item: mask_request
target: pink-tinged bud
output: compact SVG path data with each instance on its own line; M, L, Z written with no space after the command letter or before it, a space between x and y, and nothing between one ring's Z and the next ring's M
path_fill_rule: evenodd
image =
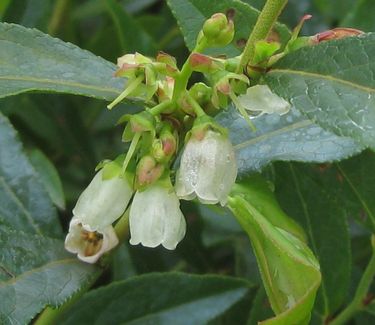
M315 35L316 41L318 43L323 42L321 41L326 41L345 38L348 37L356 36L365 33L362 31L357 29L349 28L337 28L330 30L319 33Z
M156 60L158 62L165 63L165 64L170 66L174 68L178 68L177 67L176 59L172 56L164 52L161 51L157 53Z
M151 184L158 180L162 174L164 170L164 166L160 164L157 164L156 160L153 157L149 156L144 156L137 165L136 176L137 187L143 187Z
M229 95L231 92L231 88L230 84L228 80L224 80L226 81L221 82L216 85L217 90L226 95Z
M173 134L169 125L168 125L163 128L158 140L157 138L152 145L153 149L153 155L157 162L166 162L175 154L177 147L177 142L176 138Z
M160 73L171 77L176 77L179 71L177 67L176 59L168 54L163 52L159 52L156 58L156 61L154 65L155 69Z
M184 95L181 95L178 101L178 104L181 110L182 110L187 114L191 116L194 116L195 114L195 112L192 106L187 99L186 94L182 94Z
M114 76L117 77L130 77L134 75L139 68L139 65L137 64L133 64L125 63L115 72Z
M217 65L216 65L214 60L210 57L209 56L198 53L192 53L189 58L189 63L192 69L192 70L200 72L207 73L218 69Z
M155 119L152 114L146 111L133 115L130 118L131 131L135 133L147 131L154 131L155 127Z
M170 156L174 154L176 150L176 141L174 137L172 138L170 138L162 139L162 144L164 153L168 156Z

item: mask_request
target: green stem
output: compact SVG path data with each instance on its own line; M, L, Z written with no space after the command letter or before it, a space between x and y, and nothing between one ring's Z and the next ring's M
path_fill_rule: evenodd
M186 94L186 98L188 102L192 107L193 108L196 115L198 117L206 115L206 114L202 108L196 100L187 92Z
M129 218L130 208L128 208L116 224L114 228L117 236L120 242L123 242L128 237L129 233Z
M365 307L364 301L367 295L375 274L375 235L372 235L372 246L373 246L371 258L363 274L356 291L353 299L351 303L336 317L328 324L330 325L343 325L347 323L354 315Z
M190 55L187 60L185 62L177 78L176 77L175 85L173 93L173 100L176 101L179 97L182 92L187 88L188 81L193 71L192 70L189 62L190 58ZM207 46L207 42L205 38L202 38L197 44L195 48L193 49L192 53L199 53L203 51Z
M240 73L244 70L247 65L254 65L255 46L257 42L266 39L273 26L286 4L288 0L267 0L249 37L242 55L240 63L237 68L236 73Z
M171 100L167 100L169 101L165 101L155 106L148 110L153 116L158 115L162 113L167 109L171 107L173 103Z
M113 107L119 103L133 92L142 82L144 78L142 75L140 76L139 76L130 83L127 87L113 102L108 105L107 106L108 109L112 109Z

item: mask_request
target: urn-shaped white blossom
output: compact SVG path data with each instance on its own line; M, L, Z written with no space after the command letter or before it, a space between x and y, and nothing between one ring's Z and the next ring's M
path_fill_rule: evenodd
M141 192L139 190L135 195L130 210L130 215L129 220L131 237L129 242L133 245L141 244L147 247L155 247L161 244L166 248L172 250L176 248L177 244L181 241L185 234L186 230L186 223L183 215L180 209L180 204L172 186L166 186L158 181Z
M179 198L187 200L191 200L197 197L202 203L209 204L215 204L219 202L223 205L226 205L227 197L236 179L237 173L237 167L234 149L231 143L227 137L218 131L207 130L202 138L193 135L186 144L181 158L180 167L177 173L176 182L176 193Z
M81 219L86 224L90 225L94 230L102 228L110 225L123 214L132 196L133 191L128 180L124 177L117 176L104 180L102 168L95 176L89 185L81 194L73 210L73 215Z
M79 198L73 212L73 217L70 223L69 231L65 240L65 247L69 252L76 253L81 260L90 263L95 263L100 256L118 244L118 239L111 224L122 215L126 208L131 198L133 192L129 182L125 177L116 176L106 179L103 176L103 169L96 174L96 175L88 186L83 192Z
M65 248L70 252L76 254L79 259L88 263L94 263L106 252L115 247L118 243L118 239L114 230L111 225L95 230L88 225L83 223L81 219L76 217L73 217L70 223L69 230L65 240Z

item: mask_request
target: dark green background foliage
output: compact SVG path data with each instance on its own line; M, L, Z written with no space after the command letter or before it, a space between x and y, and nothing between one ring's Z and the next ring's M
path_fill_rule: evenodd
M175 251L134 247L124 243L116 250L109 268L84 264L63 249L63 240L75 201L94 174L94 168L100 160L115 157L126 149L121 141L121 128L114 126L120 115L140 110L140 103L126 103L109 112L105 107L123 89L123 81L113 78L117 56L137 51L147 55L154 55L161 50L176 56L179 66L188 55L203 21L214 13L233 11L236 30L234 41L218 54L236 55L240 53L265 1L151 0L1 0L0 5L0 21L37 29L31 29L1 23L0 31L0 324L28 323L48 305L58 307L79 290L92 286L92 290L65 310L63 314L64 324L122 323L145 324L253 324L272 316L248 239L229 211L183 202L182 207L187 220L187 235ZM230 135L237 151L241 178L254 173L261 173L274 190L281 207L305 229L310 246L319 260L323 279L317 296L311 323L320 324L343 308L350 299L371 253L368 237L375 229L375 147L375 34L324 43L291 54L280 61L264 80L278 94L291 102L295 107L285 116L264 115L254 120L258 132L252 133L231 106L215 118L230 130ZM304 14L311 13L314 17L304 25L303 34L310 35L338 26L359 28L366 32L375 31L374 0L290 0L275 29L283 42ZM374 304L356 316L352 324L375 324Z

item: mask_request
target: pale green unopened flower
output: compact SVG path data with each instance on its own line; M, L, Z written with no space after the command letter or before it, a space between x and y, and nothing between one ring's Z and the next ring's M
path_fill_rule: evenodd
M158 182L152 185L142 192L138 191L135 195L131 206L129 219L131 236L130 240L130 244L134 245L141 244L147 247L154 247L161 245L168 249L173 250L185 235L186 229L186 223L183 215L180 209L180 204L172 186L164 186Z
M118 239L111 224L122 215L126 208L132 196L133 191L127 179L117 176L107 179L103 179L103 170L100 170L79 198L73 212L73 217L70 223L69 231L65 240L65 247L69 252L76 253L81 260L90 263L95 263L100 256L118 244Z
M215 204L219 202L223 205L226 205L227 197L235 181L237 174L237 167L234 149L228 138L217 131L208 130L201 140L193 135L187 143L181 158L180 168L177 173L176 184L176 193L179 198L187 200L191 200L197 197L202 203L209 204Z
M70 252L76 254L80 260L89 263L94 263L106 252L110 250L118 244L118 239L111 224L101 229L93 229L88 225L83 223L81 219L77 217L73 217L70 223L69 231L65 240L65 248Z

